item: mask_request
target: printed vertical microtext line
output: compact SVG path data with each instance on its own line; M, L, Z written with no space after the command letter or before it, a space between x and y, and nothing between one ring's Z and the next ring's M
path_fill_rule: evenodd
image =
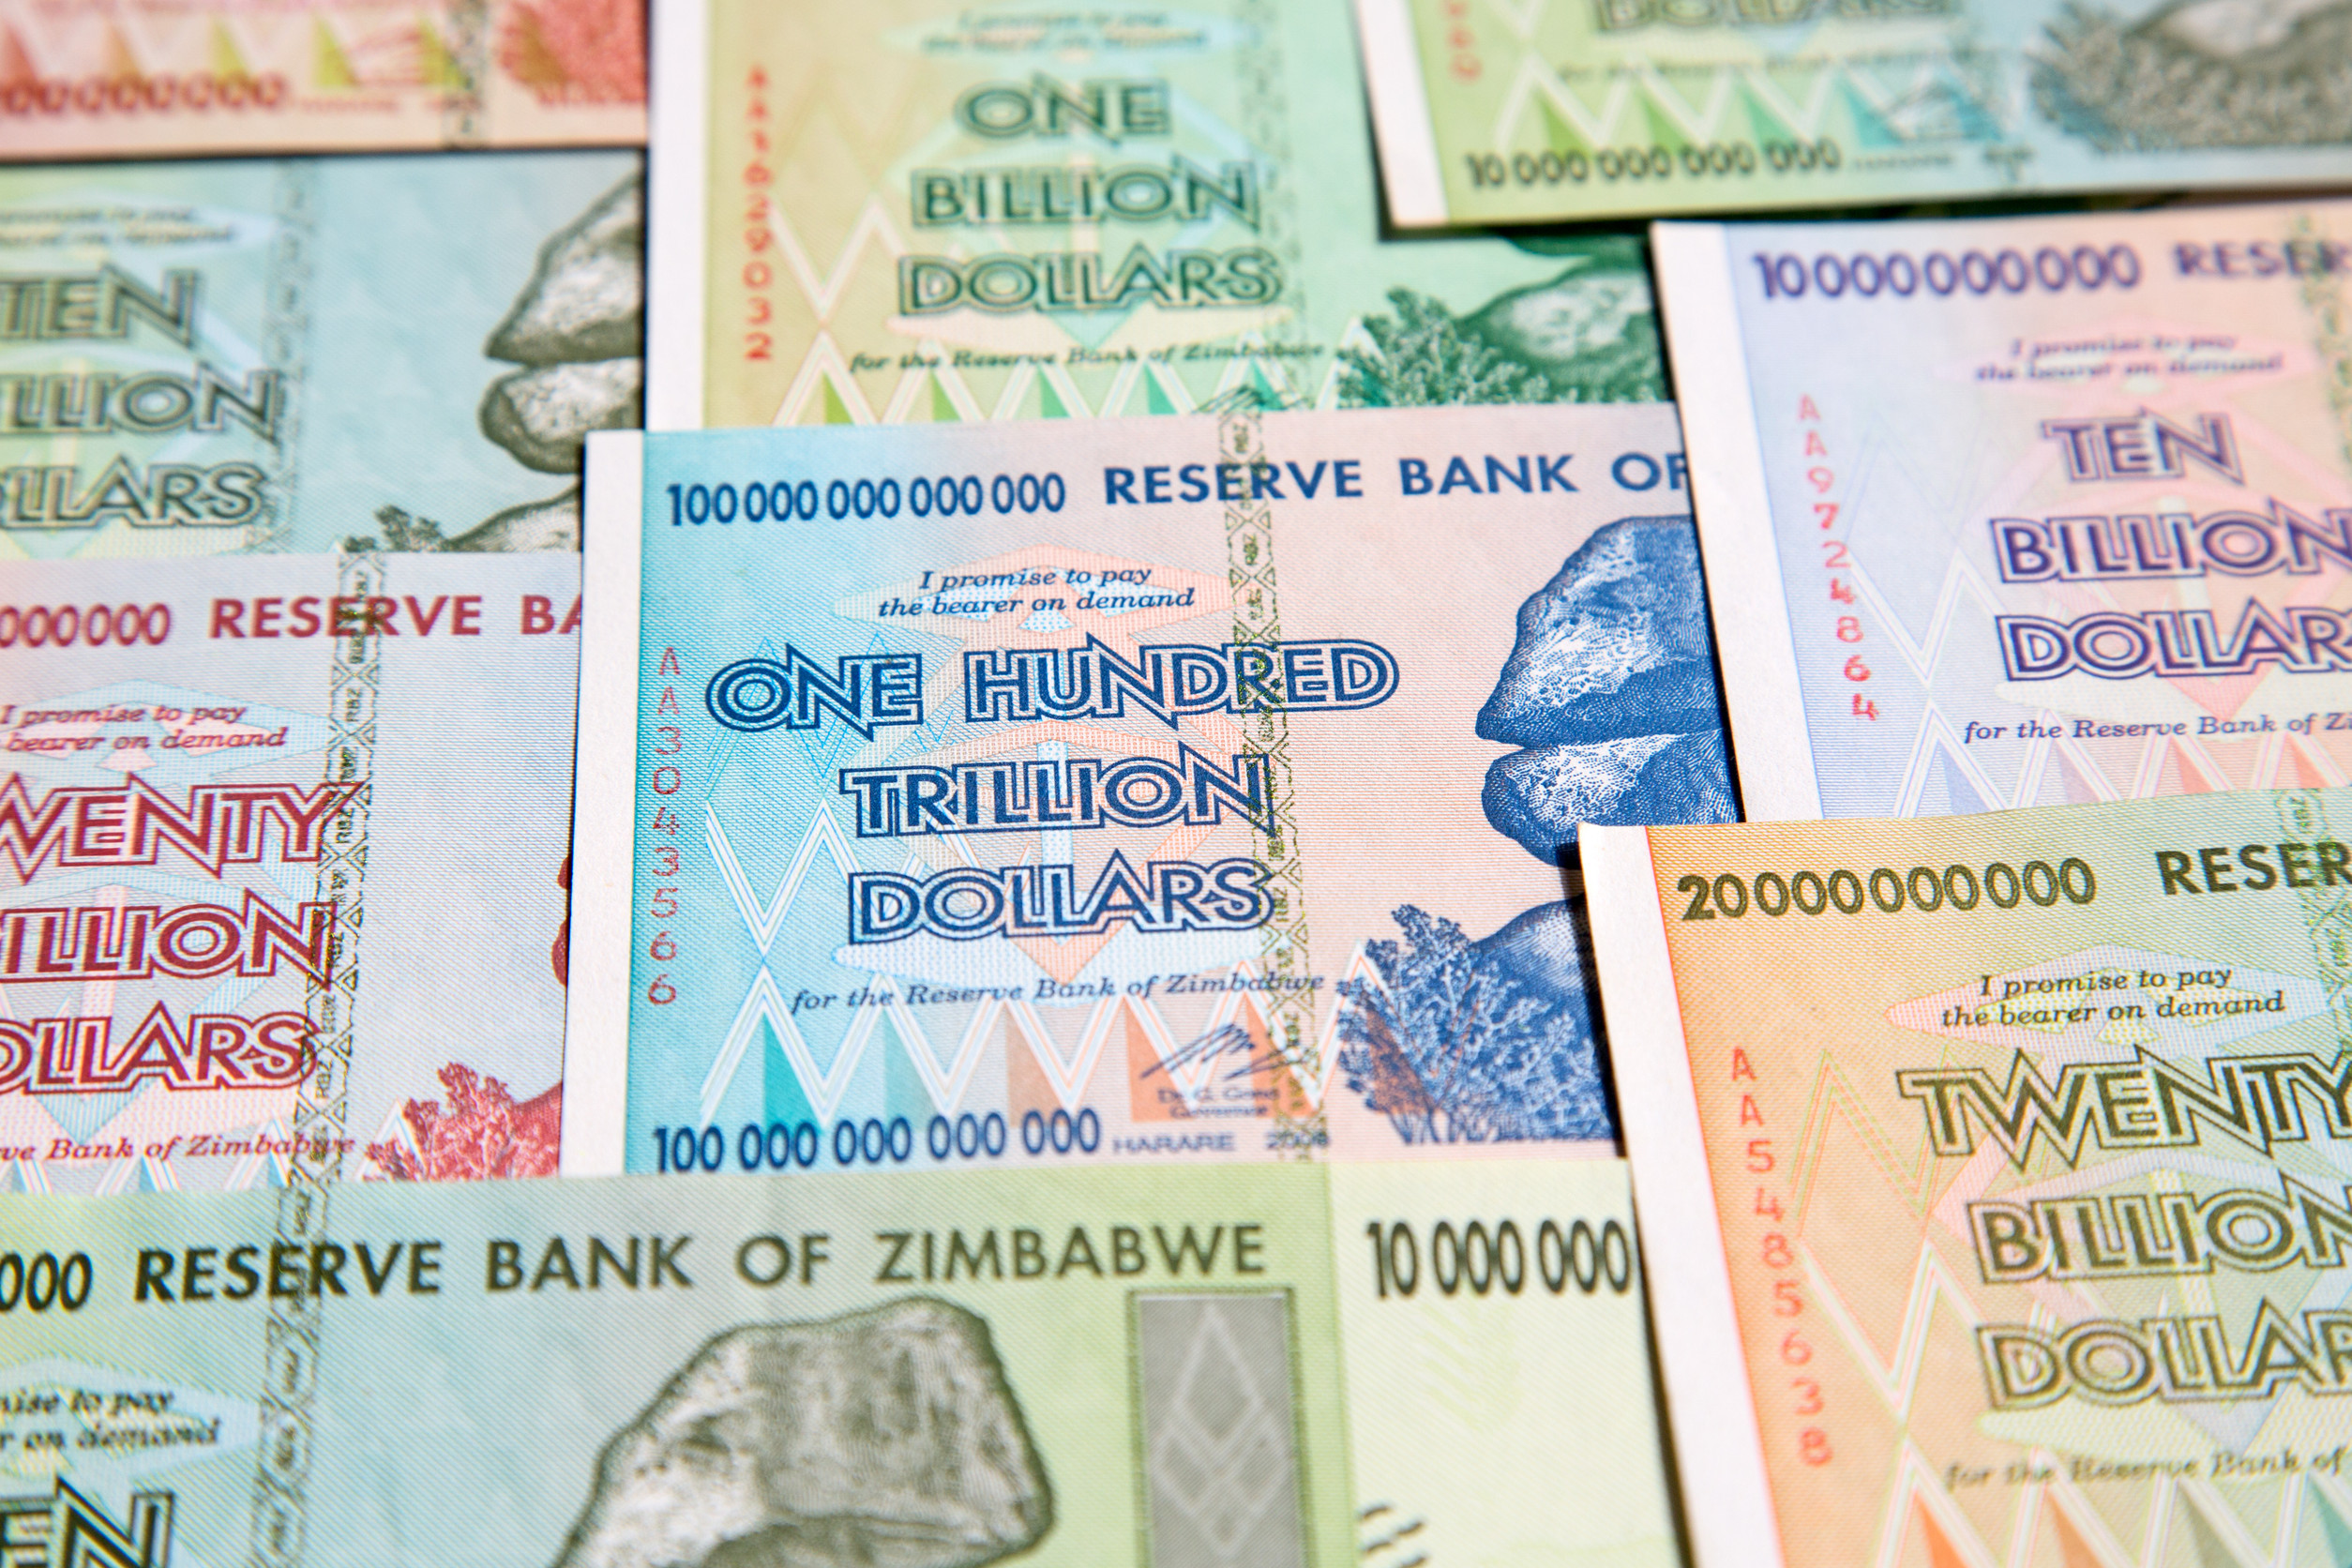
M319 172L311 159L284 159L276 166L261 351L265 362L288 391L275 435L274 471L266 491L270 499L262 518L247 526L248 549L255 553L283 550L289 538L300 472L300 429L310 324L309 304Z
M457 0L448 12L448 29L434 65L457 80L438 82L443 93L443 132L445 143L453 147L480 146L484 141L482 85L490 68L490 28L487 0ZM430 36L428 30L423 40L430 47ZM420 20L420 31L430 27Z
M1310 950L1286 705L1275 702L1243 716L1246 751L1263 758L1270 805L1263 825L1255 828L1259 862L1268 868L1266 888L1274 911L1260 929L1266 972L1286 979L1304 974ZM1261 500L1228 503L1225 517L1235 645L1272 646L1282 639L1274 549L1274 513ZM1319 1086L1324 1078L1313 1018L1313 993L1309 988L1281 985L1271 991L1267 1011L1272 1044L1302 1086ZM1304 1157L1328 1143L1328 1125L1319 1099L1298 1114L1293 1106L1303 1097L1284 1094L1274 1103L1273 1146ZM1251 464L1268 462L1260 415L1254 409L1236 409L1220 416L1218 428L1220 460Z
M353 787L326 829L318 859L316 897L336 911L327 974L308 989L312 1059L296 1096L292 1124L294 1146L278 1205L277 1242L307 1251L324 1238L330 1189L340 1179L345 1156L355 998L360 983L358 935L363 922L362 895L381 676L381 634L371 622L336 642L330 684L330 741L323 769L326 782ZM272 1292L253 1512L253 1560L257 1568L298 1568L304 1558L315 1391L323 1326L316 1294ZM343 555L339 562L338 593L380 596L386 581L381 556L366 550Z
M2305 273L2300 283L2302 304L2313 319L2315 348L2324 365L2327 398L2335 418L2340 449L2348 461L2352 461L2352 319L2347 318L2339 277L2331 268L2314 267ZM2308 210L2299 212L2290 226L2291 241L2315 245L2324 243Z
M2352 911L2342 895L2325 886L2308 888L2298 894L2322 982L2341 1033L2352 1038ZM2300 792L2282 796L2277 805L2283 828L2297 839L2314 842L2333 837L2322 796L2313 792Z

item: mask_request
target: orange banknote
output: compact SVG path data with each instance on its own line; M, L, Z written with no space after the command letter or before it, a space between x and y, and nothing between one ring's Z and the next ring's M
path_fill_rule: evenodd
M2352 790L2228 793L1952 818L1583 830L1583 864L1674 1438L1696 1562L1817 1568L2278 1568L2352 1561Z
M645 139L645 23L635 0L0 0L0 161L230 153L641 144Z

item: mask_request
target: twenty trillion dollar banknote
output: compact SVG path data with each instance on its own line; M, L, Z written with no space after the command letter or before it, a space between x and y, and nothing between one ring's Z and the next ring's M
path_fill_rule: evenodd
M641 8L619 0L303 0L292 6L225 0L186 7L165 0L0 0L0 160L483 147L641 144L645 137L645 32Z
M592 449L589 621L627 630L593 644L580 740L579 927L565 1172L1178 1159L1607 1153L1610 1136L1562 863L1582 821L1725 821L1733 809L1673 413L1652 405L1570 410L1477 409L599 437Z
M966 1568L991 1563L1184 1565L1540 1560L1601 1568L1667 1568L1681 1560L1668 1520L1622 1166L1504 1163L1429 1168L1304 1167L543 1182L0 1204L0 1525L13 1562L337 1568L420 1560L460 1568L716 1568L746 1562Z
M0 1188L86 1192L552 1173L562 1113L566 826L576 678L578 559L567 554L451 557L369 552L227 560L12 563L0 566Z
M1800 207L2030 193L2329 183L2352 171L2352 112L2333 83L2348 15L2341 0L2257 8L2220 0L1552 0L1476 6L1468 0L1357 0L1390 215L1405 228Z
M1178 10L986 10L953 0L874 0L855 6L776 6L750 0L660 0L653 262L665 285L655 304L649 415L654 428L1184 414L1224 400L1264 406L1650 400L1664 397L1654 322L1638 245L1625 236L1385 243L1345 0L1211 0Z
M0 558L334 551L356 538L401 551L577 550L581 445L587 430L638 422L642 321L641 160L634 153L536 153L425 158L277 159L0 169Z
M1684 1498L1699 1565L2242 1563L2340 1562L2352 1531L2352 1316L2344 1300L2352 1222L2352 791L2245 792L1960 817L1590 831L1584 863Z
M1930 814L2222 789L2338 786L2352 770L2352 321L2345 296L2352 206L2319 203L1980 221L1790 226L1664 224L1655 231L1711 580L1743 586L1714 600L1729 705L1746 810L1759 818Z

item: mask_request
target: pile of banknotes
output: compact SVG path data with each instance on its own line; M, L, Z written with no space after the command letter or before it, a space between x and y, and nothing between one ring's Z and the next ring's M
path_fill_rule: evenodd
M0 0L0 1563L11 1568L977 1568L992 1562L1204 1568L2343 1568L2352 1565L2352 0L1198 0L1181 9L949 0Z

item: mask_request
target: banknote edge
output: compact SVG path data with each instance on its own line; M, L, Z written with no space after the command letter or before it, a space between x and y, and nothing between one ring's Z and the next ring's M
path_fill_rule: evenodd
M1365 86L1380 167L1380 181L1392 221L1406 228L1441 227L1450 221L1434 131L1408 0L1356 0L1354 9Z
M648 290L647 315L645 427L655 430L701 429L705 422L706 396L702 383L706 361L709 92L709 0L656 0L652 8L653 45L648 116L652 133L648 155L648 277L662 279L662 288Z
M559 1155L560 1175L617 1175L625 1169L636 750L633 716L636 700L641 574L642 435L631 430L590 436L582 574L582 632L575 772L568 997L564 1073L565 1104Z
M1718 224L1658 223L1651 227L1651 250L1659 284L1658 305L1684 443L1703 561L1710 582L1742 587L1708 596L1718 650L1740 650L1738 659L1718 657L1743 813L1750 820L1817 819L1821 807L1764 475L1752 386L1728 259L1731 229Z
M1780 1568L1785 1561L1715 1208L1647 827L1586 825L1581 831L1588 906L1602 981L1602 996L1656 1340L1655 1347L1692 1555L1697 1568Z

